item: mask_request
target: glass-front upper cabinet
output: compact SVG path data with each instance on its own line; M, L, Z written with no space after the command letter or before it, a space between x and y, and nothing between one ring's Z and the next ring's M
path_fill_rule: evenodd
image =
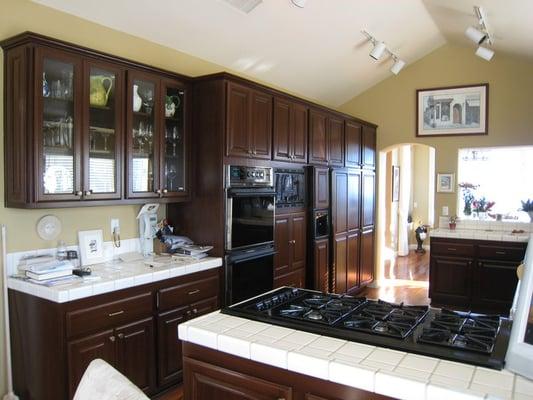
M122 70L106 64L87 62L84 69L86 82L85 87L85 94L88 116L86 120L84 144L86 157L84 158L83 195L85 200L121 199L121 176L122 142L121 138L122 126Z
M143 198L160 197L162 193L159 176L160 169L159 160L159 140L160 98L159 94L160 82L157 77L139 72L130 71L128 75L127 114L127 138L128 154L127 197L132 198Z
M38 87L36 99L37 103L37 118L36 135L38 155L38 181L37 201L80 200L83 195L81 184L80 132L81 106L80 86L81 60L61 51L44 49L39 48L37 52L36 74Z
M186 131L186 116L185 107L186 103L185 88L176 81L164 80L162 84L162 96L164 115L164 139L162 142L161 173L162 191L164 197L179 197L187 195L187 161L186 142L187 138Z

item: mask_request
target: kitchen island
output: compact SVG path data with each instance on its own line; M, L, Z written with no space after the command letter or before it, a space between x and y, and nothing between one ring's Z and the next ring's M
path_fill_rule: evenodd
M500 371L353 342L310 333L223 314L217 311L179 325L179 337L183 342L185 399L190 400L213 398L238 399L244 398L259 399L385 399L390 398L432 400L455 400L500 399L533 400L533 382L504 369Z

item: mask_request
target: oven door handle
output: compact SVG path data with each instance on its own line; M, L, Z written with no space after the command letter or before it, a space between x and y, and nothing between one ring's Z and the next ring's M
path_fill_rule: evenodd
M272 256L277 253L275 249L271 248L272 249L255 250L251 250L239 252L239 254L231 254L227 256L227 263L232 263L232 264L256 259L268 256Z
M232 223L233 215L232 217L233 205L233 200L229 195L226 199L226 226L225 249L228 251L232 250Z
M227 193L227 198L229 199L233 197L248 197L269 196L275 196L276 194L275 190L273 189L259 189L247 190L229 189Z

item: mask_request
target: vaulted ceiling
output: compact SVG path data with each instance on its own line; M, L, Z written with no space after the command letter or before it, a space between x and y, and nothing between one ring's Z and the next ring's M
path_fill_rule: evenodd
M294 7L290 0L265 0L248 14L231 7L221 0L101 0L33 0L38 3L196 56L249 76L334 107L340 105L389 76L392 63L391 57L384 57L377 63L367 56L372 47L359 31L368 30L409 64L424 56L449 41L466 43L463 33L467 26L475 23L472 8L474 4L483 6L495 35L495 49L533 56L533 47L530 39L533 35L533 0L476 0L475 4L464 0L308 0L305 8Z

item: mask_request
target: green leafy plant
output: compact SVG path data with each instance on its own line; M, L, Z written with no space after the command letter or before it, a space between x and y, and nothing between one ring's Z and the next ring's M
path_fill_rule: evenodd
M528 199L525 201L521 200L522 207L522 211L529 212L533 212L533 201L532 199Z

